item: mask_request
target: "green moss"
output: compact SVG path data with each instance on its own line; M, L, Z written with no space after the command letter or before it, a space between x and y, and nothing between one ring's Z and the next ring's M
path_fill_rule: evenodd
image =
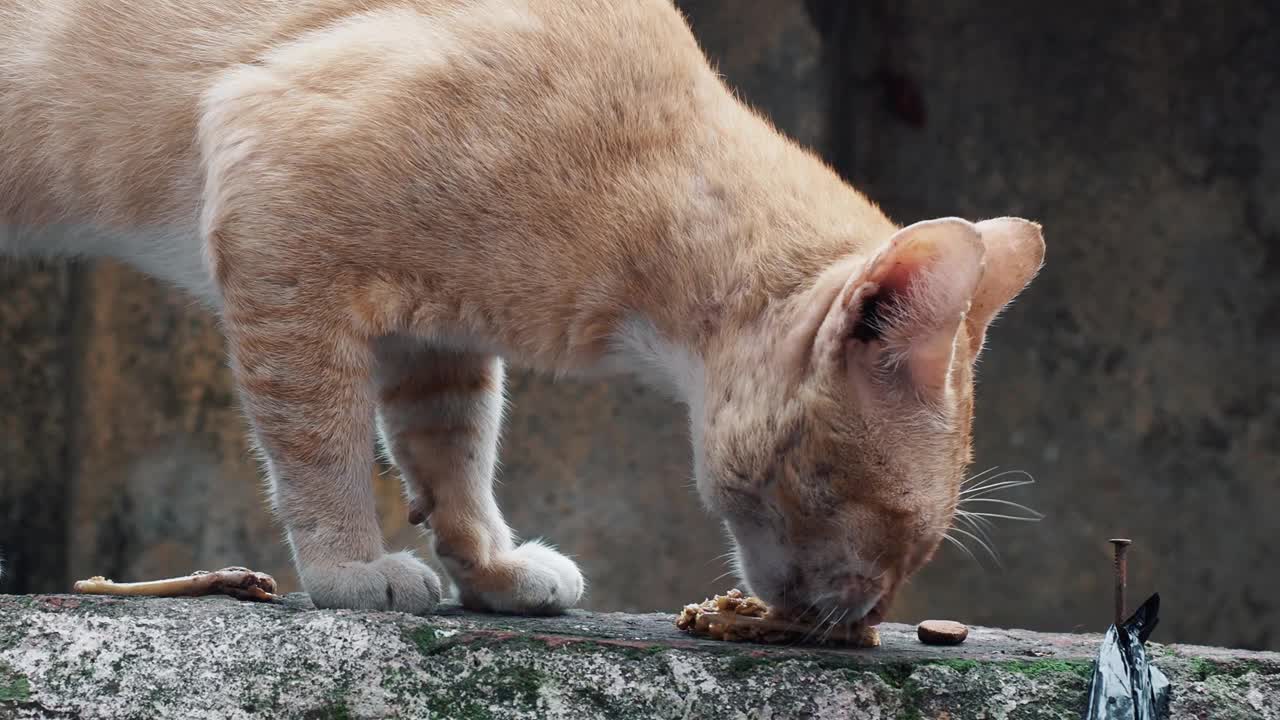
M433 627L422 625L405 630L403 633L407 642L417 647L420 652L424 654L431 654L438 651L439 637Z
M923 720L922 706L924 699L922 689L916 681L908 676L901 684L899 699L902 705L897 716L902 720Z
M439 717L454 720L492 720L493 714L485 707L474 702L469 701L461 705L447 702L432 705L433 710Z
M550 679L542 670L526 665L510 665L505 664L459 673L451 685L421 695L434 715L462 720L486 720L493 715L481 699L488 698L494 705L506 707L518 707L537 712L542 688Z
M669 650L671 648L658 645L652 645L638 648L627 646L611 646L611 648L623 654L624 656L637 659L642 659L657 656Z
M0 703L19 702L27 700L30 696L30 685L28 679L23 675L14 670L4 663L0 663Z
M598 688L589 686L576 688L574 693L588 701L602 711L610 709L610 704L608 696Z
M545 673L535 668L527 667L516 667L510 669L501 683L497 683L494 694L501 699L520 700L527 706L536 706L540 689L546 679Z
M1069 661L1056 659L1032 661L982 661L967 659L942 659L938 660L923 660L917 663L891 663L876 665L859 665L845 668L849 673L871 672L877 674L891 687L902 689L916 669L931 666L946 667L962 674L985 668L997 669L1033 677L1054 673L1068 673L1087 679L1092 675L1092 664L1088 661Z
M482 679L473 674L454 685L432 693L426 699L432 716L455 718L459 720L489 720L493 715L487 708L471 698L489 696L491 690ZM483 678L489 677L489 673L482 673Z
M901 690L906 688L909 683L913 682L910 678L916 666L910 663L889 663L880 665L867 667L866 670L878 675L891 687Z
M1190 662L1190 667L1195 678L1199 681L1204 681L1212 677L1225 676L1236 678L1252 673L1263 675L1273 675L1280 674L1280 667L1249 660L1244 660L1221 662L1215 662L1199 658L1192 658Z
M303 715L304 720L351 720L352 716L350 709L344 701L339 701L331 703L309 711Z
M1029 661L1017 661L994 663L994 665L1008 671L1032 677L1037 677L1053 673L1067 673L1075 675L1087 681L1092 675L1092 663L1088 661L1071 661L1053 659L1049 660Z
M957 659L953 660L942 660L930 661L926 664L948 667L961 673L966 673L980 665L979 661L964 659Z
M744 654L735 656L725 665L725 672L730 676L736 678L740 678L750 674L756 670L760 666L768 664L768 660L762 657L758 657Z

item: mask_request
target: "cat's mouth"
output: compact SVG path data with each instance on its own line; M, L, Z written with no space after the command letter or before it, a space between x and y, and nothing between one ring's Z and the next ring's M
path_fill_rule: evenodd
M885 621L893 598L886 595L876 600L869 609L840 607L822 607L811 605L804 607L774 606L779 617L796 622L828 624L875 626ZM861 616L857 613L862 610Z
M881 597L862 620L862 624L869 626L875 626L881 624L884 620L888 613L890 603L890 599L886 597Z

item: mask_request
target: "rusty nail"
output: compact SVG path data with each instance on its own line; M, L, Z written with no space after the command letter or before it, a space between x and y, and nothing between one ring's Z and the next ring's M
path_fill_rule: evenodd
M1130 539L1118 538L1109 539L1114 548L1114 578L1115 582L1114 601L1115 605L1114 612L1114 620L1117 627L1123 623L1126 610L1126 603L1125 594L1127 583L1127 566L1126 555L1128 547L1132 542Z

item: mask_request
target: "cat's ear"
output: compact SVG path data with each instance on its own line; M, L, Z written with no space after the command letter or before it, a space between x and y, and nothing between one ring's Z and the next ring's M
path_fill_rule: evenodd
M930 396L945 390L958 348L960 329L983 276L985 245L976 225L956 217L918 222L897 232L886 246L847 281L824 319L815 339L815 352L842 372L906 381L921 395Z
M966 319L971 354L975 359L981 350L987 330L993 320L1030 282L1042 267L1045 254L1045 243L1039 224L1019 218L1005 217L980 222L976 224L985 248L984 263L985 269Z

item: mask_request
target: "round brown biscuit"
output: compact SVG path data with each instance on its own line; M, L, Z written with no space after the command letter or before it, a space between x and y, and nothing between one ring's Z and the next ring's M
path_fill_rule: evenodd
M927 620L917 625L917 636L921 642L931 645L957 645L963 642L967 638L968 630L966 626L958 622L943 620Z

